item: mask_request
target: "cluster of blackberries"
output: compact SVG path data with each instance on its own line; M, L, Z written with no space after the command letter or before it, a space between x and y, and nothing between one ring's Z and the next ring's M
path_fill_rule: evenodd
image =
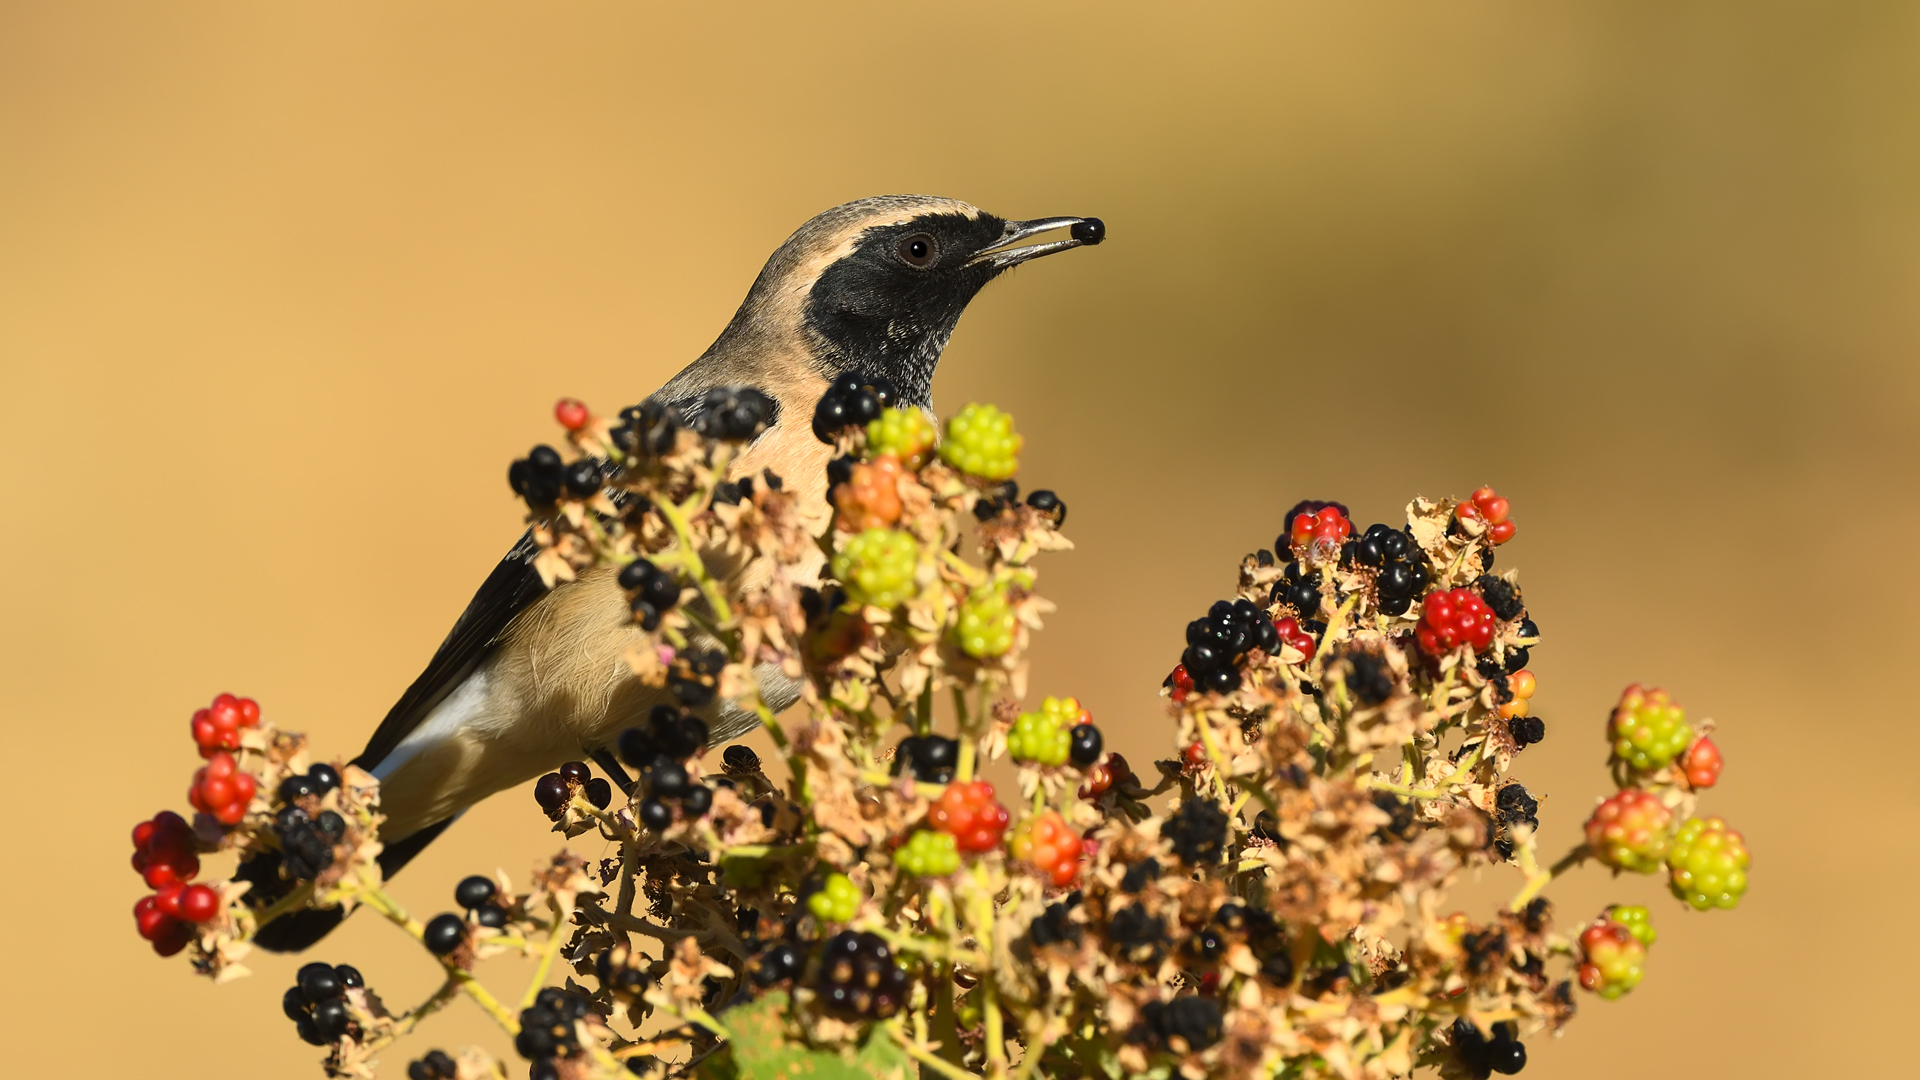
M1222 1035L1223 1018L1219 1004L1213 998L1189 995L1166 1001L1150 1002L1141 1008L1139 1021L1129 1035L1129 1040L1182 1054L1202 1051L1219 1041Z
M904 763L916 781L925 783L944 784L952 781L958 759L958 741L934 734L907 736L898 745L891 767L892 773L897 775Z
M1484 574L1475 580L1475 587L1497 618L1505 622L1519 617L1525 610L1525 605L1518 587L1505 579L1488 574Z
M1115 955L1120 959L1144 966L1155 966L1164 958L1171 943L1165 922L1138 904L1133 904L1113 912L1109 918L1106 933Z
M1388 814L1390 821L1375 831L1376 838L1391 839L1409 842L1415 839L1422 830L1411 802L1387 792L1376 792L1371 799L1377 808Z
M1378 570L1376 585L1378 593L1377 607L1385 615L1400 615L1408 611L1413 601L1423 593L1432 578L1432 570L1423 551L1407 531L1377 523L1369 526L1361 537L1347 542L1343 547L1343 562L1348 560Z
M787 942L777 942L758 955L751 963L752 979L759 985L764 987L785 981L798 979L804 972L806 961L805 954L794 944Z
M668 689L682 705L690 709L698 709L713 701L718 692L718 677L727 664L727 655L718 649L689 647L679 651L669 666L668 675Z
M1137 894L1161 876L1162 868L1156 859L1146 858L1128 866L1122 876L1119 888L1125 894Z
M551 506L564 494L573 498L588 498L600 490L604 476L601 462L592 458L581 458L570 464L565 462L559 452L550 446L543 444L534 447L525 458L514 460L509 467L508 481L515 494L521 496L531 509Z
M1029 939L1034 947L1043 947L1053 944L1078 942L1082 936L1082 928L1070 919L1070 912L1082 902L1082 894L1076 890L1060 901L1048 905L1039 916L1032 920L1029 926Z
M458 1067L454 1060L442 1050L434 1049L421 1058L410 1063L407 1070L408 1080L458 1080Z
M778 405L771 397L750 386L733 386L709 390L693 405L685 409L686 422L697 433L707 438L725 441L749 441L765 431L777 417Z
M670 572L662 571L648 559L638 558L621 569L617 579L618 583L629 595L629 606L634 617L647 632L657 629L662 615L678 604L682 587Z
M812 420L812 428L817 438L831 444L841 432L850 426L863 426L880 416L882 410L894 404L896 392L890 381L883 377L866 375L856 372L844 372L836 377L817 405Z
M647 726L626 729L618 739L618 753L626 763L637 770L647 793L636 810L642 824L659 832L671 826L674 816L669 802L677 803L688 817L704 816L712 802L712 789L693 781L684 764L704 746L710 733L704 720L673 706L662 704L653 708Z
M1162 830L1162 836L1171 840L1176 854L1189 865L1218 863L1225 854L1228 829L1228 816L1211 800L1195 798L1185 801L1167 821Z
M629 454L656 457L673 449L684 422L678 409L657 399L650 398L640 404L626 408L620 414L620 424L611 431L611 439L617 447Z
M651 976L635 965L636 961L644 963L646 958L624 944L599 953L595 960L595 969L602 986L617 998L628 999L637 998L652 982Z
M1456 1020L1451 1030L1452 1043L1456 1057L1467 1074L1477 1080L1486 1080L1494 1072L1506 1075L1518 1074L1525 1067L1527 1056L1524 1044L1517 1037L1517 1024L1507 1020L1493 1025L1490 1040L1471 1021L1463 1017Z
M1495 796L1496 818L1499 827L1493 845L1503 858L1511 858L1513 849L1511 831L1515 826L1523 823L1536 831L1539 827L1537 800L1527 791L1523 784L1516 782L1500 788Z
M1242 936L1260 962L1262 976L1275 986L1287 986L1292 983L1294 972L1291 951L1277 920L1266 910L1229 902L1222 905L1215 913L1213 921L1226 931Z
M296 984L283 994L283 1012L295 1022L300 1039L312 1045L327 1045L346 1035L355 1024L344 996L348 989L365 987L361 973L351 966L310 963L300 968L296 976Z
M336 845L344 838L347 823L341 815L331 810L323 810L314 816L295 804L281 808L275 818L275 829L282 851L281 867L288 878L312 881L333 864Z
M1538 716L1528 715L1507 719L1508 728L1517 748L1523 749L1527 746L1544 741L1545 730L1544 719Z
M563 764L557 771L543 775L536 783L534 793L537 803L549 817L557 819L576 792L583 794L596 809L605 809L612 800L612 786L606 779L593 777L587 764L580 761L570 761Z
M829 939L823 951L817 985L823 1005L836 1012L866 1018L884 1019L893 1016L906 1001L910 981L907 973L895 960L887 943L875 934L848 930L839 932Z
M743 501L752 499L755 486L754 477L748 476L736 481L721 481L715 485L712 498L714 504L736 505ZM769 490L778 491L783 488L783 478L770 470L762 470L762 476Z
M972 511L977 519L985 522L1018 505L1020 501L1019 486L1016 481L1006 480L992 487L976 501ZM1052 518L1055 527L1063 527L1067 514L1067 506L1053 490L1037 489L1030 493L1025 500L1029 507Z
M281 802L291 804L306 796L321 797L340 786L340 777L338 771L329 765L323 763L314 765L304 774L289 776L281 781L277 791Z
M1219 693L1231 692L1240 686L1241 678L1238 668L1249 651L1256 648L1277 654L1281 643L1273 622L1248 599L1219 601L1212 605L1207 616L1190 622L1186 631L1187 646L1180 662L1198 690Z
M1275 582L1269 598L1269 604L1283 604L1292 608L1302 624L1315 619L1320 611L1323 599L1320 590L1322 578L1318 570L1307 571L1296 560L1283 567L1281 580Z
M508 921L508 912L495 902L497 891L494 881L480 875L471 875L459 881L454 891L454 898L458 906L472 914L478 924L485 927L498 928L505 926Z
M1393 671L1384 657L1378 653L1355 649L1346 655L1349 668L1345 681L1348 691L1363 705L1376 706L1385 703L1394 693L1396 682Z
M581 1051L574 1024L587 1017L590 1010L586 1000L556 987L547 987L539 992L534 1004L520 1013L521 1029L515 1039L515 1048L522 1056L531 1060L530 1080L551 1080L559 1075L554 1060L574 1056Z

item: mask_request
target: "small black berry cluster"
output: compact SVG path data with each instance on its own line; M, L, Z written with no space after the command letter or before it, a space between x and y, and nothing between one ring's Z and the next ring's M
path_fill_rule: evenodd
M823 442L833 443L841 432L851 426L863 426L880 416L882 410L894 403L896 392L891 382L883 377L866 375L856 372L842 372L833 382L817 404L812 420L813 433Z
M689 424L695 432L707 438L724 441L748 441L763 433L774 421L779 408L771 397L750 386L735 386L710 389L688 412L692 415Z
M618 583L629 595L629 606L635 620L648 632L658 629L661 616L679 603L682 587L672 574L661 570L648 559L638 558L621 569L617 578Z
M718 679L727 662L727 655L719 649L689 647L679 650L668 668L668 689L682 705L690 709L702 708L713 701L718 692Z
M340 784L339 772L330 765L322 763L311 766L305 774L289 776L282 780L277 790L278 796L283 803L292 804L308 796L323 797L329 792L338 788Z
M283 994L283 1011L295 1023L300 1039L312 1045L327 1045L347 1034L356 1026L345 999L347 989L365 987L361 973L351 966L310 963L300 968L296 976L296 984Z
M1375 834L1378 838L1412 842L1423 830L1417 819L1412 803L1388 792L1375 792L1372 798L1374 805L1389 815L1389 822L1377 829Z
M1281 643L1273 622L1250 601L1241 599L1233 601L1219 601L1211 606L1208 616L1189 622L1186 633L1187 646L1180 662L1198 690L1220 693L1232 692L1241 685L1239 668L1249 651L1258 648L1270 653L1278 653Z
M1286 986L1292 984L1294 969L1291 948L1277 920L1264 909L1247 907L1237 902L1231 902L1221 905L1212 919L1225 931L1243 939L1260 962L1262 975L1275 985Z
M1020 504L1019 484L1014 480L1006 480L988 489L974 504L973 511L976 518L983 522L991 520ZM1053 490L1037 489L1027 496L1025 505L1052 519L1055 528L1064 526L1067 514L1067 505Z
M1505 579L1484 573L1475 582L1475 588L1486 602L1497 618L1503 621L1513 620L1524 613L1525 605L1518 587Z
M442 1050L435 1049L428 1052L425 1056L410 1063L407 1070L408 1080L458 1080L458 1069L454 1060Z
M1221 1040L1223 1019L1219 1004L1212 998L1188 995L1176 998L1171 1001L1153 1001L1141 1007L1139 1019L1128 1040L1181 1054L1202 1051Z
M536 783L534 793L538 805L551 819L558 819L576 794L582 795L597 809L604 809L612 802L612 786L606 779L593 777L589 765L580 761L570 761L562 764L558 771L543 775Z
M1382 655L1369 651L1356 649L1346 653L1348 671L1344 681L1349 692L1363 705L1378 706L1391 698L1397 684L1392 669Z
M1544 718L1534 715L1509 718L1507 722L1509 731L1517 747L1521 749L1543 741L1545 736Z
M638 998L654 981L641 967L649 962L647 957L625 944L621 944L597 954L595 961L595 970L602 986L618 999L629 1000Z
M1059 943L1077 943L1083 936L1082 928L1070 918L1070 912L1082 903L1082 894L1076 890L1060 901L1048 905L1041 914L1030 922L1028 930L1030 943L1037 948Z
M1161 876L1162 868L1156 859L1146 858L1128 866L1121 879L1119 887L1121 892L1130 895L1139 893Z
M669 803L677 803L688 818L704 815L711 806L713 789L693 781L684 764L706 744L709 732L705 721L674 706L662 704L654 707L646 727L628 728L618 739L618 754L628 765L636 769L647 794L636 809L641 824L658 832L670 827L675 817Z
M454 898L458 906L467 911L479 925L496 929L505 926L509 920L508 912L496 902L497 890L493 881L481 875L471 875L459 881L454 891Z
M1525 1045L1517 1038L1518 1026L1509 1020L1493 1024L1491 1038L1484 1036L1473 1022L1463 1017L1456 1020L1450 1031L1455 1054L1463 1070L1475 1080L1485 1080L1496 1072L1505 1075L1517 1074L1525 1067L1527 1059Z
M604 478L603 465L598 459L582 458L570 464L566 463L559 452L550 446L542 444L534 447L525 458L517 459L511 463L508 475L509 486L533 509L549 508L563 495L578 499L589 498L601 489Z
M1219 862L1225 852L1228 829L1228 817L1212 800L1193 798L1183 803L1163 826L1162 835L1171 841L1176 854L1189 865L1199 865Z
M941 784L952 782L958 761L958 741L934 734L907 736L899 743L891 766L893 774L898 775L903 761L917 782Z
M884 1019L892 1016L904 1005L910 984L908 974L896 961L887 943L874 933L845 930L830 937L823 950L817 984L822 1003L833 1012L864 1018Z
M554 1080L560 1075L555 1060L570 1058L580 1053L575 1024L588 1016L590 1009L586 1000L556 987L547 987L539 992L534 1004L520 1013L521 1029L515 1039L515 1048L524 1057L533 1062L529 1075L531 1080Z
M1299 622L1317 621L1323 600L1321 590L1322 576L1318 570L1306 570L1297 560L1283 567L1281 579L1275 582L1269 598L1270 605L1284 605L1293 609Z
M805 971L806 955L794 944L787 942L777 942L755 957L750 964L752 978L758 986L769 987L782 982L799 979Z
M1494 846L1503 858L1511 858L1513 849L1512 829L1522 823L1537 831L1539 827L1537 800L1528 792L1523 784L1516 782L1501 787L1495 795L1496 819L1498 827L1494 840Z
M1407 531L1377 523L1369 526L1359 539L1348 541L1343 548L1343 558L1376 570L1377 607L1384 615L1401 615L1408 611L1413 601L1423 593L1432 577L1432 571L1424 553Z
M323 810L312 816L303 807L288 805L278 812L275 818L275 828L282 850L281 866L285 877L300 880L313 880L332 866L335 856L335 847L345 837L346 821L340 814L331 810Z
M679 432L685 425L679 410L657 399L650 398L640 404L621 410L619 424L610 433L612 441L624 453L655 458L672 450L676 443Z
M1156 966L1166 955L1171 944L1165 921L1138 904L1132 904L1111 913L1106 930L1106 934L1117 958L1146 967Z

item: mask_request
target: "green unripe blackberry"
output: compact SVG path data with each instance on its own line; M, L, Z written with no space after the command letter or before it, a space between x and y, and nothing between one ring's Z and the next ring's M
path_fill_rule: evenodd
M965 407L948 420L945 440L940 444L940 457L953 467L971 475L990 480L1004 480L1016 473L1023 437L1015 432L1011 417L989 404L973 403Z
M1650 921L1650 912L1646 907L1635 905L1613 905L1606 910L1606 916L1616 923L1624 927L1644 946L1650 946L1657 940L1657 934Z
M1074 697L1062 699L1046 697L1038 711L1020 714L1008 735L1007 749L1015 759L1030 761L1043 765L1058 766L1066 763L1072 751L1072 729L1083 721L1085 711Z
M857 887L846 875L836 873L828 876L820 890L813 893L807 900L808 909L816 918L830 922L846 922L853 918L860 905L861 895Z
M896 530L868 529L852 537L832 559L831 570L853 602L887 608L896 607L915 595L921 545L910 534Z
M962 651L978 659L992 659L1005 654L1013 645L1015 633L1015 616L1004 586L995 585L972 591L961 604L955 635Z
M898 458L907 469L917 469L926 462L937 441L937 434L932 422L922 410L911 407L886 409L866 427L868 457L891 455Z
M952 834L930 830L918 830L894 854L894 863L912 877L942 877L956 872L961 864L955 839Z
M1747 888L1750 857L1741 834L1728 828L1720 817L1700 818L1688 819L1680 828L1667 854L1671 892L1697 910L1735 908Z
M1635 684L1625 691L1611 718L1609 732L1615 758L1626 763L1636 770L1651 771L1664 767L1683 752L1693 739L1693 733L1686 723L1684 710L1672 702L1665 691L1657 688L1649 690Z

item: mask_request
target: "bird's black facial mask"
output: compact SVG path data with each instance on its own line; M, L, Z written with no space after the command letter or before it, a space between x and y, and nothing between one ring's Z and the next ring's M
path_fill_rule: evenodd
M940 356L966 306L981 289L1013 262L975 256L1009 238L1009 223L991 215L935 214L865 231L853 251L827 268L813 285L804 314L808 328L822 339L828 359L840 367L884 376L894 383L903 405L929 404L932 377Z

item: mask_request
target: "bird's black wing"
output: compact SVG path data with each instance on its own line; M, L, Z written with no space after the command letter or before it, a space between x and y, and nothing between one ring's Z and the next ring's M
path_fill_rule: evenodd
M513 618L543 596L547 590L531 561L539 550L529 531L523 535L483 582L423 672L413 682L388 713L354 764L367 770L375 767L449 694L477 667L490 651L497 638Z

